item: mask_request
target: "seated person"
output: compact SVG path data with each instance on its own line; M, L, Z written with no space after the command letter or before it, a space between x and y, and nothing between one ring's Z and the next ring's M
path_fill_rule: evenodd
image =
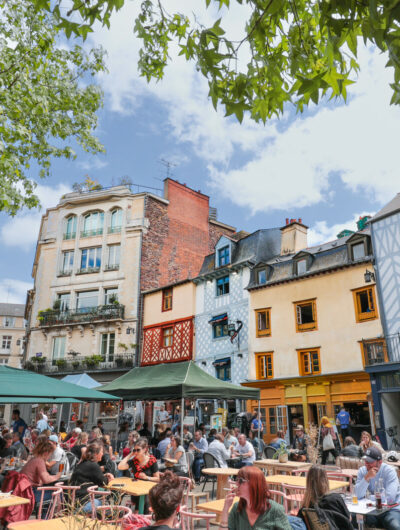
M28 452L26 448L23 444L20 437L20 433L18 432L13 432L12 435L12 440L13 442L11 448L15 456L22 459L26 461L28 457Z
M253 430L250 430L249 433L249 440L250 442L253 446L257 455L258 455L261 449L261 445L260 440L257 436L258 432Z
M283 431L282 430L278 430L277 432L277 436L269 443L269 445L277 450L280 449L282 443L284 444L285 448L287 447L287 443L285 439L285 435Z
M148 428L148 423L146 422L143 423L143 428L139 431L139 435L142 437L146 437L148 438L152 436L152 435Z
M208 450L208 444L206 439L202 436L202 432L199 428L195 432L193 442L190 443L189 448L194 454L193 471L194 478L197 483L200 481L201 469L204 464L203 454Z
M3 458L14 456L15 456L14 450L12 448L13 438L11 433L6 433L0 440L0 457Z
M360 458L362 454L359 446L358 446L353 438L349 436L347 436L344 440L344 446L341 452L341 455L345 457L356 458Z
M224 442L224 436L219 433L215 435L215 438L208 447L207 452L213 455L218 462L221 468L225 468L229 467L227 462L231 457L231 451L225 447Z
M381 478L382 484L386 494L386 500L388 505L400 503L400 486L396 468L382 462L382 453L377 447L371 447L366 450L364 458L365 464L363 467L359 468L354 491L359 500L365 498L367 490L373 495ZM379 515L366 515L366 526L371 527L375 527L393 530L400 530L400 505L392 508Z
M216 433L217 435L217 430L214 428L209 431L209 434L207 438L207 443L210 444L215 438Z
M238 442L232 451L232 456L237 457L238 455L242 459L234 466L239 468L252 465L255 459L255 453L253 445L247 440L245 434L240 434L238 438Z
M131 453L124 458L118 465L118 469L122 471L130 469L133 476L137 479L152 481L158 482L160 477L157 461L155 457L149 453L148 443L146 438L139 438L135 445L135 446Z
M301 425L296 425L295 435L290 453L290 459L294 461L305 462L307 459L307 444L303 426Z
M188 470L186 458L185 451L181 444L181 440L179 435L172 435L171 438L171 442L169 448L168 447L165 456L169 459L166 462L166 468L171 467L175 474L179 476L188 476Z
M160 441L157 446L157 448L161 456L161 458L164 457L167 448L170 443L170 438L172 434L172 429L168 428L163 432L163 437Z
M183 429L183 445L186 450L188 449L189 445L193 438L193 436L191 432L190 431L188 426L184 426Z
M76 500L82 504L85 512L91 512L92 508L87 491L88 487L95 485L102 487L115 477L112 474L108 473L103 474L100 468L99 463L103 455L103 445L97 442L94 442L87 446L83 459L76 467L71 478L71 485L76 485L81 487L76 493ZM99 506L102 502L98 499L95 499L96 506Z
M53 447L53 452L46 463L46 467L51 475L56 475L60 470L60 464L63 463L64 465L62 472L62 474L67 474L69 470L69 466L65 451L59 446L58 441L58 436L54 434L49 437L49 441Z
M79 461L81 459L86 449L88 442L88 440L89 436L87 432L83 432L81 433L80 433L75 444L71 450L71 453L75 455Z
M346 505L342 497L339 493L329 493L329 482L327 474L323 467L314 464L309 470L307 474L306 485L306 489L302 503L301 508L298 513L298 517L302 518L306 523L306 517L303 510L309 508L314 508L316 505L323 510L327 512L329 519L336 524L335 528L340 528L340 530L352 530L353 526L351 522L351 517Z
M123 449L123 458L124 458L129 454L130 454L136 443L139 438L139 434L137 431L133 430L128 433L128 438L125 446Z
M359 446L361 454L361 456L365 455L366 452L368 448L376 447L382 454L384 451L381 445L377 442L372 440L372 437L370 433L364 430L361 434L361 441Z

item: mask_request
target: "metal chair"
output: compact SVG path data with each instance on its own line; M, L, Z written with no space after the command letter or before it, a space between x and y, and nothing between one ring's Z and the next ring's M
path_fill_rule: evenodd
M204 465L205 463L204 468L212 468L221 467L218 461L211 453L205 452L203 453ZM202 471L202 477L203 487L202 491L204 491L205 486L207 482L212 482L212 491L211 498L214 498L214 493L215 483L217 479L216 475L211 475L205 474L204 475Z
M57 512L61 506L61 499L62 489L59 487L55 487L43 486L36 489L41 492L41 495L37 515L37 519L42 519L42 515L43 508L47 508L46 515L43 519L47 520L49 519L53 519L57 507ZM46 491L52 491L51 499L47 501L44 500L44 495Z
M127 517L132 516L132 510L126 506L116 505L104 505L96 507L96 514L100 513L101 517L101 522L109 524L120 524L123 520L123 519Z
M71 472L74 470L78 463L78 458L72 452L66 451L65 454L68 461L69 467L69 471Z
M189 478L193 480L193 473L192 468L194 460L194 456L192 452L190 451L185 451L185 456L187 464L188 470Z
M286 494L282 491L275 490L269 489L270 498L279 504L283 505L286 514L289 510L289 500Z
M66 485L62 482L59 482L54 485L62 490L62 494L61 509L67 509L75 506L76 491L80 489L80 486L74 486Z
M189 496L192 484L192 483L191 479L186 477L178 476L179 480L183 486L184 488L183 492L182 501L185 506L188 506Z
M186 506L181 506L180 510L182 530L191 530L191 523L195 520L203 520L206 522L206 526L207 530L210 530L210 521L216 519L216 514L210 513L196 513L188 512Z
M282 484L282 489L288 503L288 509L287 513L290 515L297 515L299 509L300 509L304 496L307 487L295 486L288 484Z
M272 459L277 451L274 447L270 446L266 446L264 449L264 455L266 459Z
M98 491L98 486L96 485L87 488L87 492L88 492L91 505L91 516L93 519L97 519L97 515L96 511L97 509L95 501L96 496L101 498L102 505L104 505L104 502L103 502L105 498L111 495L111 491Z

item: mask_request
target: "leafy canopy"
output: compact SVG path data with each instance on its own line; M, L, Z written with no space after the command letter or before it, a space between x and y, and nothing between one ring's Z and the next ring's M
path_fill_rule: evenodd
M364 44L371 43L389 55L388 65L394 72L392 105L400 103L400 0L204 0L207 7L221 9L220 16L211 27L205 27L180 13L167 13L162 0L143 0L134 27L136 34L142 41L139 63L140 73L149 81L162 79L169 57L169 46L173 41L178 43L181 54L189 61L195 61L198 70L208 79L210 97L215 108L222 103L228 115L235 114L240 122L245 112L249 113L252 119L265 122L268 118L283 113L285 103L292 102L300 112L312 101L317 104L323 95L346 99L348 85L353 82L351 78L359 69L357 58L358 37L362 37ZM34 0L38 9L53 10L67 35L75 34L85 37L97 21L109 27L111 14L123 6L125 0L68 0L69 10L62 7L66 0ZM240 4L249 17L245 22L245 33L240 40L229 40L223 28L224 8L233 4ZM248 53L247 65L241 66L238 53L245 48Z
M87 152L96 153L104 149L92 132L97 124L96 112L102 104L102 94L98 87L87 82L91 77L105 69L102 50L96 48L87 54L79 45L65 47L60 45L59 35L64 36L52 15L45 11L36 12L31 0L0 0L0 209L13 215L24 206L30 208L38 205L39 201L35 193L35 184L28 175L32 163L38 165L40 177L49 175L52 157L70 159L76 156L68 142L74 138Z

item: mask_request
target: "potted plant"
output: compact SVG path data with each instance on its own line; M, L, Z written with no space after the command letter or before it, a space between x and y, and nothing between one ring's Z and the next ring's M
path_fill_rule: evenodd
M85 363L88 368L93 368L97 367L99 363L103 361L103 357L99 355L93 355L86 358L85 359Z
M61 301L60 299L56 299L53 303L53 310L55 311L59 311L61 307Z
M24 365L24 369L31 371L34 371L35 367L35 366L31 361L27 361Z
M38 372L42 372L44 367L44 363L45 363L47 358L44 356L40 356L42 357L33 357L31 360L33 364L34 362L35 368L35 370Z
M76 370L79 368L80 362L78 361L73 361L72 364L73 369Z
M283 442L281 442L279 449L278 448L276 452L273 456L274 460L276 458L278 459L280 463L284 463L288 462L288 452L286 444Z
M57 367L61 369L65 369L67 363L65 359L57 359L55 363Z
M115 360L117 367L123 367L124 363L124 358L121 356L117 356L115 359Z

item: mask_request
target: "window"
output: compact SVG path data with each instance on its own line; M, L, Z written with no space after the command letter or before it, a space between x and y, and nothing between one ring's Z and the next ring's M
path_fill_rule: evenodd
M120 261L120 244L115 244L117 245L109 245L108 248L108 258L106 270L117 270L119 269Z
M216 361L213 363L215 368L216 378L225 381L230 381L231 379L231 359L229 358L224 358L226 359L221 359Z
M220 296L222 295L229 294L229 275L223 277L216 280L216 296Z
M315 330L317 329L316 299L312 299L314 300L310 300L299 302L295 302L296 331L299 332Z
M58 299L60 302L60 306L59 310L61 313L66 312L69 310L70 306L70 293L61 293L63 294L58 294Z
M121 232L122 220L122 210L120 209L114 209L111 213L110 226L108 232L111 233L117 233Z
M66 337L65 336L62 336L58 337L54 337L53 340L52 359L55 360L64 358L65 352L66 341Z
M229 245L218 250L218 266L221 267L229 264L230 262L229 249Z
M4 327L11 327L11 328L15 327L15 317L5 316L3 320Z
M101 264L101 257L102 247L92 247L94 248L82 249L81 252L81 261L80 272L83 273L96 272L100 270Z
M77 312L84 313L89 311L94 308L98 306L98 290L93 291L77 292Z
M267 280L266 269L262 269L257 271L257 283L260 284L265 284Z
M273 378L273 352L266 353L256 354L256 369L257 379L269 379Z
M100 235L103 233L104 212L92 212L84 216L84 227L81 233L81 237L86 237Z
M113 361L113 359L115 348L115 333L106 333L101 335L101 349L100 353L104 360L109 362Z
M213 330L213 338L219 338L228 336L228 320L226 312L225 314L214 317L213 318L210 322L211 324L212 322Z
M364 288L353 290L354 303L355 305L356 321L361 322L370 320L378 318L375 299L374 287L368 287Z
M269 407L269 424L270 434L276 434L277 432L276 410L276 408L274 407Z
M256 337L266 336L271 336L270 313L270 308L265 309L255 310L256 316Z
M109 289L105 289L104 303L105 305L109 305L115 302L116 301L118 301L118 288L107 288Z
M301 350L297 353L299 353L299 371L300 375L307 375L318 374L321 372L320 361L320 356L319 349L314 349L312 350Z
M3 350L7 350L11 349L11 346L12 336L8 336L8 335L6 336L2 336L2 348Z
M7 358L1 358L0 360L0 364L8 364L8 360L10 359Z
M357 260L362 258L365 257L365 247L364 242L360 242L351 246L352 260Z
M164 347L168 347L172 346L173 342L173 327L167 327L169 328L164 328L162 331L162 346Z
M307 259L301 259L296 262L296 270L298 276L307 272Z
M63 274L67 275L71 274L73 270L74 260L74 251L66 251L62 253L62 257L61 274Z
M65 230L63 238L64 240L75 239L76 235L76 232L77 218L75 215L71 215L66 219L65 226Z
M370 341L362 341L361 345L363 353L364 363L365 366L371 366L371 365L384 363L388 360L387 357L386 345L384 340L372 340Z
M162 311L167 311L172 309L173 289L171 288L167 288L169 289L164 289L162 292Z

